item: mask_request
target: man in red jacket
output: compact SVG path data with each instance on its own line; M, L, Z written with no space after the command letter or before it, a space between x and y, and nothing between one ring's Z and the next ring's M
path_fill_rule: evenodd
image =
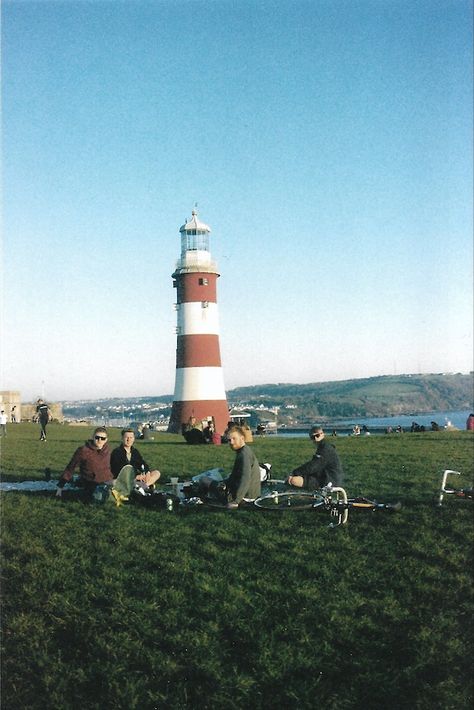
M113 478L110 466L110 457L111 453L107 442L108 438L107 430L103 427L99 427L94 430L92 439L85 442L85 444L77 449L62 474L58 482L57 496L61 497L63 488L67 482L71 481L75 470L79 465L80 484L91 498L98 484L105 484L112 485Z

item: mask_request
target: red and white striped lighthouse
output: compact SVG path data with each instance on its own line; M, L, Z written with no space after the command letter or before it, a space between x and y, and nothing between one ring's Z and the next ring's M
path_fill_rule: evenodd
M176 433L181 431L182 426L193 416L199 421L213 417L217 433L223 434L229 418L220 353L218 314L216 288L218 275L216 263L212 260L209 248L209 227L198 219L196 211L192 211L192 218L181 227L181 257L178 261L173 276L173 284L177 291L176 307L177 313L177 341L175 391L168 431Z

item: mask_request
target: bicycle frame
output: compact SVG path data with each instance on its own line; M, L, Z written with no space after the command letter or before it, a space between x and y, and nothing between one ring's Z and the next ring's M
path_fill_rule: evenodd
M304 491L299 492L293 487L288 487L286 480L274 479L268 479L265 483L266 491L252 503L259 507L263 507L269 510L301 510L307 508L324 510L328 512L333 520L329 525L331 528L347 524L349 513L349 508L377 510L381 509L388 510L400 510L402 504L380 503L362 497L349 499L344 488L330 484L314 492ZM194 505L198 502L213 507L226 508L222 503L217 503L205 497L203 498L195 494L190 498L187 494L183 495L186 483L178 484L177 497L173 496L182 506ZM304 504L297 500L298 496L304 499ZM262 501L271 502L270 505L262 505ZM165 489L172 484L164 484Z

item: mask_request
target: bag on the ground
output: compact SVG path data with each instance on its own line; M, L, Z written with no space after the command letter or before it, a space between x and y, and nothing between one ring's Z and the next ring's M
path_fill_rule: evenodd
M199 483L203 479L208 479L212 481L221 482L223 479L222 474L224 469L220 468L215 468L208 470L194 476L191 479L193 483Z
M105 484L98 484L92 493L92 500L94 503L103 504L109 499L111 489L109 485Z
M272 464L268 463L261 463L263 464L259 464L260 472L260 479L261 483L265 482L271 478L271 472Z

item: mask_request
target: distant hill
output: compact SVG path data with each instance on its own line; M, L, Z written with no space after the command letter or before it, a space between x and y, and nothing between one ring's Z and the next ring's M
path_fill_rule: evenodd
M280 407L279 420L303 419L314 420L315 417L331 419L338 417L376 417L449 410L468 409L473 407L474 393L474 382L472 374L440 374L384 376L361 379L304 384L268 384L236 388L228 393L229 400L236 404L243 403L251 406Z
M279 407L278 424L296 425L300 426L318 419L322 421L338 418L395 416L402 414L418 414L440 411L474 409L474 382L472 374L440 374L383 376L360 379L303 384L282 383L257 385L236 388L227 392L229 405L233 407L250 408L252 412L252 424L270 418L269 410ZM95 418L152 421L169 417L173 395L167 395L130 398L115 398L61 403L66 418Z

